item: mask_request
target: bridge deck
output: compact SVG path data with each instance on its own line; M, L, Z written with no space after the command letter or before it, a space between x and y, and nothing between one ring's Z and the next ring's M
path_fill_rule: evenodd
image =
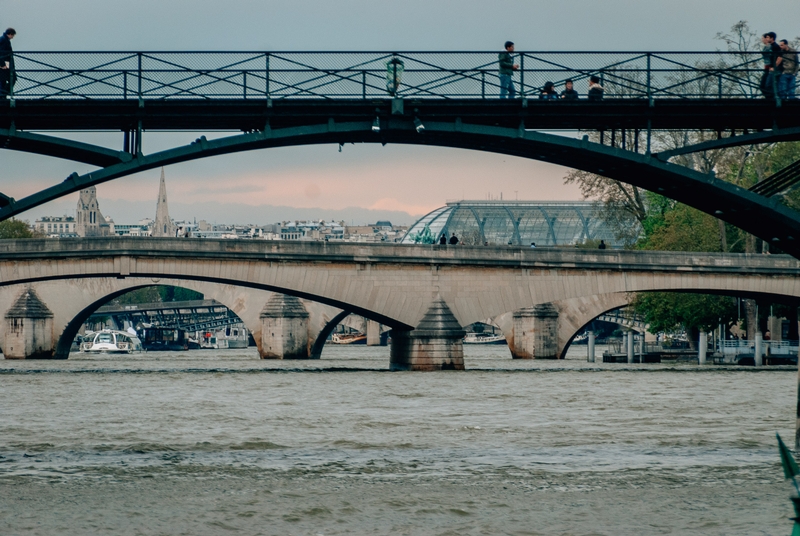
M347 98L281 99L169 99L144 101L142 105L131 99L83 100L50 98L45 100L17 100L12 108L9 101L0 101L0 127L32 131L136 130L139 120L144 131L209 131L213 130L244 131L263 130L267 123L273 128L315 125L328 122L374 121L377 116L383 121L383 128L391 128L391 119L419 117L423 121L454 121L459 118L465 123L518 128L523 121L526 129L549 130L675 129L736 130L764 130L800 126L800 100L782 102L779 108L774 102L758 99L729 98L721 99L607 99L602 102L480 99L469 98L440 100L410 99L402 100L402 111L394 108L392 98L351 99Z
M800 261L787 255L736 254L615 250L591 250L571 248L540 248L420 245L284 241L204 239L186 239L137 237L129 238L42 239L0 240L0 277L5 262L12 271L14 261L55 261L62 259L80 259L91 260L126 257L196 260L258 261L314 264L389 265L414 265L552 269L613 270L656 272L700 272L725 274L800 275Z

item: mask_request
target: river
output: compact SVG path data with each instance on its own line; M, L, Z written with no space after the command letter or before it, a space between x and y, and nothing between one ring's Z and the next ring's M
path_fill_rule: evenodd
M775 431L792 442L796 399L796 372L684 365L586 364L585 347L574 347L564 361L512 361L505 346L465 347L466 372L427 373L388 372L388 347L330 347L319 361L258 361L254 349L157 353L121 357L74 354L66 361L0 361L0 534L82 535L93 534L457 535L486 534L790 534L792 513L777 454Z

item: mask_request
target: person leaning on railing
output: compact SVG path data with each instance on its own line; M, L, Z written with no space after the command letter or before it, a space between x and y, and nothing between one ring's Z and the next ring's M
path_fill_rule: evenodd
M787 40L783 39L780 43L782 61L781 64L783 71L778 82L778 92L780 97L784 99L794 99L796 92L796 80L800 63L798 60L798 54L796 50L790 46Z
M10 94L12 88L16 81L16 74L14 68L14 63L13 50L11 45L11 41L16 35L16 31L12 28L8 28L0 38L0 96L5 96Z

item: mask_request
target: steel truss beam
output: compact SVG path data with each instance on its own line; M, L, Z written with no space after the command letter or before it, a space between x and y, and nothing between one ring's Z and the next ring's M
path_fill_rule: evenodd
M47 202L84 188L150 169L206 157L265 148L332 143L396 143L447 147L485 151L538 160L591 172L659 193L719 218L776 245L788 253L800 258L800 215L773 199L769 199L727 182L645 154L640 154L591 142L585 137L581 140L526 130L522 124L519 128L466 124L457 119L452 122L424 121L424 132L418 133L414 122L406 117L389 117L382 120L380 133L373 132L371 121L340 123L331 120L324 124L265 130L208 141L204 136L189 145L147 155L140 154L125 162L121 162L84 175L73 174L62 183L0 208L1 221Z

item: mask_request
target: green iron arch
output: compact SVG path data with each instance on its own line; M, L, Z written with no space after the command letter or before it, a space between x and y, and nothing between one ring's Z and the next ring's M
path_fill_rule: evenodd
M387 119L378 133L373 131L371 122L362 121L337 123L332 120L322 124L262 130L209 141L204 136L188 145L148 155L139 154L83 175L73 174L61 183L19 200L3 196L0 200L0 221L83 188L162 166L213 156L267 148L333 143L394 143L448 147L490 152L538 160L591 172L656 192L719 218L776 245L788 253L800 259L800 215L776 201L718 179L712 174L705 174L643 154L590 142L587 137L577 139L526 130L522 124L517 128L469 124L457 120L444 122L425 121L423 130L417 131L418 125L408 119L391 117ZM39 147L28 147L32 151L42 149L46 137L40 136ZM98 148L98 153L110 157L108 149Z

